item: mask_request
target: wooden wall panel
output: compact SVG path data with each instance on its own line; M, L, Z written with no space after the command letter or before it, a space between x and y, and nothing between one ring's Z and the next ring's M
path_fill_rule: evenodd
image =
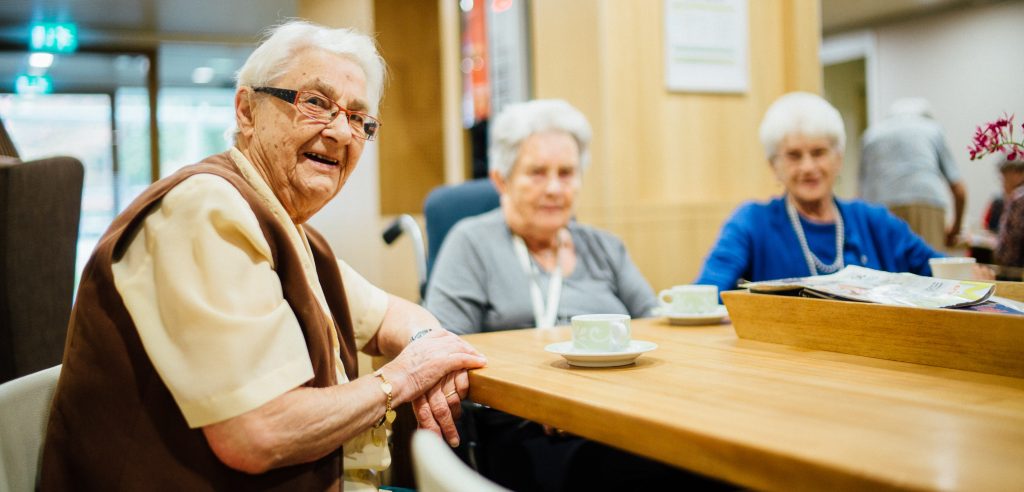
M604 218L585 221L597 227L615 232L626 241L630 255L656 292L674 285L691 282L696 278L704 258L717 238L720 226L731 213L735 205L730 202L710 202L705 204L641 205L621 207Z
M606 9L605 2L590 0L566 0L557 2L531 1L531 22L534 98L556 97L565 99L583 112L591 122L594 132L590 167L584 175L584 192L578 199L581 205L600 204L614 190L609 181L607 150L607 140L602 123L604 116L604 87L609 80L597 58L606 56L601 28ZM604 209L594 208L590 214L600 214Z
M326 26L354 28L365 33L374 33L374 0L298 0L296 7L296 14L298 18L306 19Z
M820 91L821 75L818 53L820 35L817 0L753 0L749 2L750 86L745 94L712 94L670 93L665 89L663 60L664 0L568 0L556 2L532 2L535 97L562 97L583 110L594 127L593 163L586 173L578 211L579 220L609 229L622 237L642 271L656 288L692 281L724 221L735 206L746 199L762 199L781 192L769 168L756 134L763 112L778 95L794 90Z
M444 183L444 144L442 122L442 110L440 24L438 4L431 2L409 2L405 0L374 0L374 22L381 51L389 67L389 80L381 107L382 131L379 143L380 165L381 214L421 213L423 200L431 189Z
M819 93L823 90L822 72L818 56L821 41L820 0L782 0L783 14L781 25L785 25L783 51L786 55L784 69L786 76L786 91L801 90Z

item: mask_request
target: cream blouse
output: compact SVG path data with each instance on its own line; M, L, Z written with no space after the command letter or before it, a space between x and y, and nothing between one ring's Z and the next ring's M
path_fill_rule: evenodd
M200 174L187 179L168 192L142 223L121 259L112 266L115 284L136 326L146 352L192 428L219 422L256 408L313 378L313 371L299 323L284 297L268 244L249 205L231 184L216 175ZM349 304L357 347L361 350L378 330L388 306L388 295L339 259L338 263ZM329 312L316 272L312 253L302 226L294 224L270 188L241 152L233 148L230 155L242 174L289 233L289 238L299 254L307 281L325 312ZM374 482L373 472L385 469L391 463L387 446L374 446L368 431L345 444L346 490L368 489L350 481ZM348 382L340 358L340 348L335 330L331 330L339 384Z

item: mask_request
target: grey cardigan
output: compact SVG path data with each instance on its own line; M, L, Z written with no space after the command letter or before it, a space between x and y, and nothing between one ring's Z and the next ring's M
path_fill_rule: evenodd
M535 325L530 295L529 277L520 266L513 248L512 235L500 208L490 212L463 220L453 227L444 241L432 271L426 297L425 307L437 317L445 328L460 334L530 327ZM576 268L564 279L556 324L568 324L572 315L593 313L620 313L637 317L650 316L657 302L652 289L631 260L621 240L607 232L573 222L568 225L577 256ZM542 273L539 286L545 294L550 276L540 268Z

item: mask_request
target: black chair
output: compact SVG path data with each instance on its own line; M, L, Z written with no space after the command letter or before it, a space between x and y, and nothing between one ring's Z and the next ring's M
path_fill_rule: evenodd
M0 164L0 383L60 364L72 305L75 276L75 266L84 172L81 162L71 157L54 157L35 161Z

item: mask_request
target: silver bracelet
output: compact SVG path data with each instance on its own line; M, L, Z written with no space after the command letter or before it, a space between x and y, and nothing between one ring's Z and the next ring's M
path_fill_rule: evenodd
M424 336L428 333L432 331L432 329L428 328L419 331L413 335L411 336L410 341L411 342L415 341L420 338Z

